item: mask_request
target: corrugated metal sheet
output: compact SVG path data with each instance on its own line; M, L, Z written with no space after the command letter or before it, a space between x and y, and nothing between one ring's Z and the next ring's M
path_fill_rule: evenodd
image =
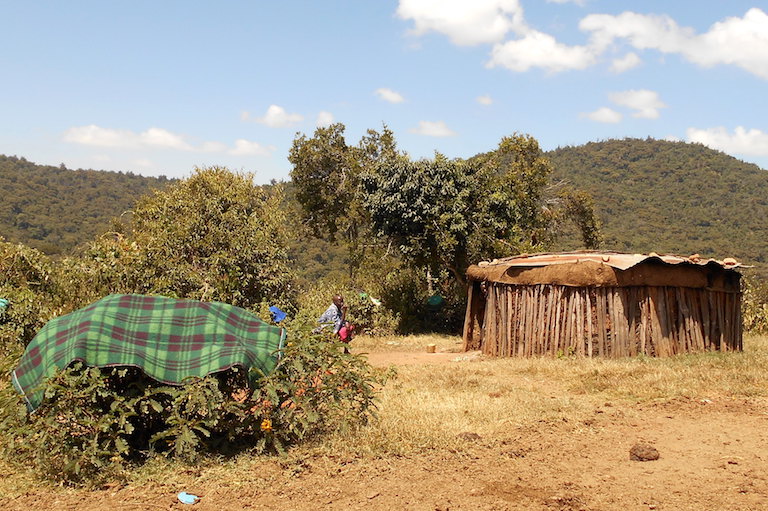
M519 267L539 267L560 264L575 263L588 261L597 262L619 269L625 270L650 259L655 259L671 265L678 264L691 264L703 266L715 264L725 269L733 269L745 266L732 258L726 258L722 260L710 259L704 259L696 254L687 257L676 255L661 255L652 252L648 254L631 254L615 252L587 251L527 254L506 258L480 262L478 266L482 268L490 266Z

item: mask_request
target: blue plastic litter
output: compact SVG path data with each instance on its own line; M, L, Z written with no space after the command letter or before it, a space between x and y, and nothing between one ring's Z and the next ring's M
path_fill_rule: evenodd
M275 323L278 323L285 319L287 315L286 312L282 311L282 310L275 306L270 306L269 309L271 313L272 319Z
M184 492L180 492L177 497L180 502L184 504L195 504L200 498L201 497L195 495Z

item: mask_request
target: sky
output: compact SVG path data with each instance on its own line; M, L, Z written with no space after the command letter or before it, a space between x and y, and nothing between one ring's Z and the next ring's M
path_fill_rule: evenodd
M343 122L347 143L355 146L366 131L387 126L394 132L399 148L415 159L441 153L451 158L464 158L495 149L502 137L522 132L536 138L544 150L615 138L636 137L698 142L768 170L768 3L764 0L643 0L289 0L271 1L133 0L129 2L0 0L0 154L22 157L39 164L185 177L196 167L218 165L255 174L258 182L289 179L288 153L297 134L313 135L315 128Z

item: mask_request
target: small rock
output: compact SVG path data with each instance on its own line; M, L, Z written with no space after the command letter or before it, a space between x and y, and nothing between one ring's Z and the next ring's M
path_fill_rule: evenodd
M462 432L457 435L457 437L463 440L468 441L478 441L482 438L479 434L472 432Z
M651 461L659 459L660 455L657 449L651 445L647 444L640 443L633 445L630 451L630 460L635 461Z

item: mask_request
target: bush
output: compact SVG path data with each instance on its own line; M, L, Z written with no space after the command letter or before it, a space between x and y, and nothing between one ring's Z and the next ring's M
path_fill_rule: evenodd
M746 331L763 334L768 333L768 282L755 275L745 274L742 280L743 299L742 304L742 310L743 324Z
M464 319L466 303L466 287L461 283L444 275L434 280L431 293L427 285L426 270L404 269L399 272L394 272L388 276L382 298L385 305L398 318L397 331L403 334L425 332L455 334L461 331ZM438 295L444 300L440 306L431 306L430 297Z
M113 293L158 294L173 297L225 302L247 309L257 308L261 301L268 299L282 307L291 307L295 298L293 279L288 264L287 244L288 232L286 215L280 208L283 195L280 186L267 190L253 184L253 175L236 173L220 167L196 169L191 177L140 199L133 210L131 225L114 225L115 231L99 237L84 250L79 269L73 268L71 272L80 276L84 287L94 289L101 296Z
M363 290L350 286L336 285L328 283L320 283L300 294L299 309L295 318L299 324L315 324L320 315L326 310L335 294L342 294L348 307L348 313L347 320L356 325L358 333L374 335L384 335L393 333L398 321L396 315L384 305L377 305L370 299L378 300L376 288Z
M0 356L6 356L20 346L25 346L48 320L61 313L64 307L58 275L52 262L43 253L20 244L11 244L0 239L0 298L8 299L9 305L0 312Z
M44 404L28 417L19 397L9 387L3 390L0 417L1 453L8 461L32 467L39 476L60 483L91 486L123 477L131 464L140 463L150 455L157 454L191 462L208 453L229 454L246 448L258 453L281 452L291 445L330 431L346 430L366 422L374 411L377 386L386 382L387 374L374 370L360 356L342 353L340 344L324 337L311 334L311 326L293 331L276 369L269 375L249 374L236 368L200 379L194 379L179 387L158 384L134 368L87 368L78 363L59 373L46 384Z

